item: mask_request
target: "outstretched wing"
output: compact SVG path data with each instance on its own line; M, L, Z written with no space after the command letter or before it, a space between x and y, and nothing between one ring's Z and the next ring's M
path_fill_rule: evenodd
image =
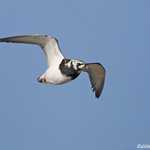
M92 87L93 91L95 92L95 96L98 98L101 94L104 86L105 76L105 70L103 66L101 64L97 63L90 63L85 65L85 69L82 70L85 71L88 73L89 77Z
M58 41L56 38L48 36L49 35L21 35L19 36L15 36L3 38L0 38L0 42L5 42L16 43L33 44L39 45L44 51L45 54L47 58L48 63L49 67L54 61L59 61L63 59L64 58L60 51L60 50L59 46Z

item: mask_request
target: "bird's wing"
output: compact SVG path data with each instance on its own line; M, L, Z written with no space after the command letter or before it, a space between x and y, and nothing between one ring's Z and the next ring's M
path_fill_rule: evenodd
M92 86L93 91L95 92L95 96L98 98L100 96L104 86L105 76L105 70L103 66L101 64L97 63L87 63L89 64L85 64L85 68L83 68L83 71L87 72L89 76L90 81Z
M59 44L58 45L58 40L56 38L48 36L49 35L22 35L18 36L14 36L2 38L0 38L0 42L5 42L16 43L33 44L35 44L39 46L43 49L45 54L47 58L48 64L50 66L52 62L59 60L62 60L64 58L60 51Z

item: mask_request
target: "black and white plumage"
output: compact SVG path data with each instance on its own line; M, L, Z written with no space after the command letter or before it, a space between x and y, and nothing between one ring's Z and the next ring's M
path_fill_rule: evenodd
M86 63L80 60L64 58L60 50L58 41L56 38L46 35L22 35L20 36L15 36L3 38L0 38L0 42L20 43L29 44L35 44L40 46L45 54L46 58L47 58L48 68L45 73L42 74L38 79L39 82L44 83L48 83L57 85L58 84L62 84L70 81L74 79L79 76L81 72L86 72L88 73L91 84L96 97L100 96L103 89L105 77L105 70L103 66L99 63Z

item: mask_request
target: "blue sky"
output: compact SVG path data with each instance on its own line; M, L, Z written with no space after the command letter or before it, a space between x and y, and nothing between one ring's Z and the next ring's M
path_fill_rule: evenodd
M150 0L96 0L88 1L84 0L80 1L64 0L60 1L56 0L23 0L25 1L15 0L11 1L5 0L1 0L0 11L0 36L3 37L11 35L28 34L36 33L56 36L59 40L62 51L65 56L69 58L78 58L88 62L101 62L107 70L105 87L101 97L97 100L92 92L90 88L89 80L87 75L83 73L75 80L65 85L57 86L45 86L36 82L36 78L45 71L46 67L45 59L43 54L39 47L28 45L6 44L0 44L0 121L0 149L5 150L34 150L48 149L57 150L92 150L107 150L122 149L131 150L136 149L137 144L150 144L150 137L149 133L150 127L149 109L150 103L149 85L150 81L149 57L150 41L150 22L149 18L150 12Z

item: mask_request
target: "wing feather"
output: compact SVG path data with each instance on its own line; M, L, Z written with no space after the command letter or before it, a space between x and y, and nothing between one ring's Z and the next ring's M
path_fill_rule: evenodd
M36 44L40 46L44 47L50 38L48 35L22 35L18 36L15 36L3 38L0 38L0 42L17 43L32 44Z
M58 42L59 41L55 38L51 37L47 35L21 35L17 36L12 36L10 37L0 38L0 42L17 43L31 44L35 44L39 46L43 49L45 54L47 58L48 64L50 66L52 62L59 60L59 61L63 59L64 58L60 51L59 45Z
M99 63L88 63L90 64L86 64L84 71L86 71L88 73L90 81L92 88L95 93L95 96L98 98L101 94L104 86L105 76L105 70L103 66Z

